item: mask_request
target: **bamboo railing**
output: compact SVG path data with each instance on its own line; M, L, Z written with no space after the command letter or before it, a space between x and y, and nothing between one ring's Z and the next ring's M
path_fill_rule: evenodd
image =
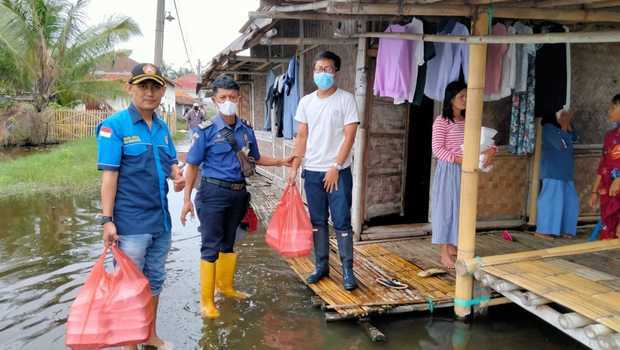
M113 113L104 111L94 110L87 110L83 111L75 110L64 110L60 109L51 111L50 123L48 140L52 142L62 142L87 138L95 135L95 130L98 124ZM176 130L176 113L171 114L165 113L162 117L169 127L171 134L174 134Z

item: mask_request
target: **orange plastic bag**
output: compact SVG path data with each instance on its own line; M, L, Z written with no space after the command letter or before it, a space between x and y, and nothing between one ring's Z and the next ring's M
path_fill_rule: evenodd
M82 288L71 306L66 326L65 344L73 350L86 350L143 343L149 338L154 315L152 304L152 297L148 280L136 266L131 259L114 245L111 250L116 262L115 272L105 272L104 261L110 249L106 248L93 267L91 272Z
M281 198L267 227L266 240L267 244L281 255L287 257L293 257L308 256L311 251L313 243L312 234L312 227L309 216L304 206L300 193L294 185L287 185Z

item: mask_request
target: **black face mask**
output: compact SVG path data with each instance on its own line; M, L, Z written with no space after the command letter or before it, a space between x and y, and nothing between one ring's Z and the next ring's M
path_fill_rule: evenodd
M197 107L192 108L196 111L198 111L199 108Z

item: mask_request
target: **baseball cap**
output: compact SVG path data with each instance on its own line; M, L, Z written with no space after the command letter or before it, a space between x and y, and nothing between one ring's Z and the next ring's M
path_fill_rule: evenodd
M162 86L166 86L165 80L159 68L153 64L147 63L142 63L137 65L133 68L131 73L132 75L128 82L131 84L138 84L142 82L147 80L151 80L157 83Z

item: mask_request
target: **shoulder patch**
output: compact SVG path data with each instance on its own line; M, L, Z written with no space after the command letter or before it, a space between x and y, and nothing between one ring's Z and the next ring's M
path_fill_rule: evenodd
M199 128L204 129L208 128L210 126L214 124L209 120L206 120L204 121L199 124Z
M253 128L251 124L246 120L241 118L238 118L241 120L242 124L243 124L247 127L251 129Z

